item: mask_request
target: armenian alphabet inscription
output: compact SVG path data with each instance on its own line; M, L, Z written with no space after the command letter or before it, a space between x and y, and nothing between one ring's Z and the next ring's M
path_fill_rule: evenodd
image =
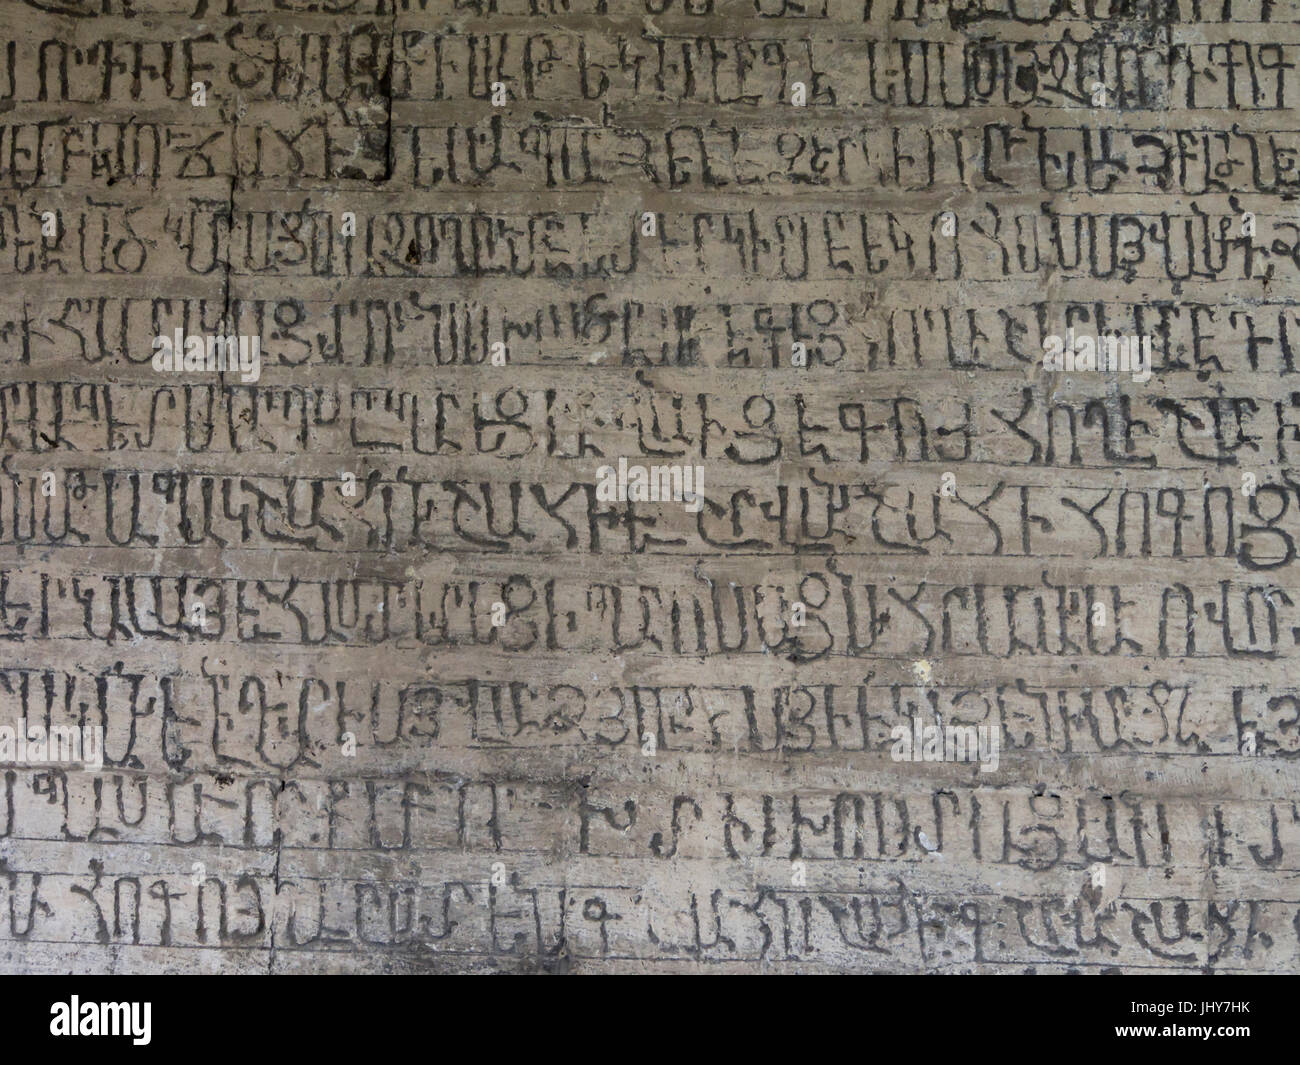
M0 968L14 972L910 972L1295 971L1300 965L1300 100L1300 0L3 0L0 25Z

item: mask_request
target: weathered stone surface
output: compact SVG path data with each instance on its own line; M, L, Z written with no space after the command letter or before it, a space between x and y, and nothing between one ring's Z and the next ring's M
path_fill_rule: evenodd
M1293 0L944 0L10 0L0 11L0 963L5 972L1295 971L1300 953L1296 536L1300 534L1300 221L1300 5ZM244 337L245 366L157 368L177 338ZM1140 362L1115 371L1052 367L1053 347L1118 334Z

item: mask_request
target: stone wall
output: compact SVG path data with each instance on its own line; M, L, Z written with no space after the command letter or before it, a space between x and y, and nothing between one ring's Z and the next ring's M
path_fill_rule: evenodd
M838 972L1295 971L1300 947L1296 539L1300 534L1300 116L1300 5L1294 0L4 0L0 23L0 968L8 972Z

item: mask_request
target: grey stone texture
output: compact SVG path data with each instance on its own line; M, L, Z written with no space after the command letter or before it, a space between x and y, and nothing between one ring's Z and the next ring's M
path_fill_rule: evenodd
M0 961L6 973L1295 972L1300 951L1296 537L1300 535L1300 116L1300 4L1290 0L33 0L3 0L0 30L0 727ZM155 367L179 336L257 340L257 367ZM1150 370L1053 369L1044 352L1117 333ZM102 735L102 766L59 756Z

